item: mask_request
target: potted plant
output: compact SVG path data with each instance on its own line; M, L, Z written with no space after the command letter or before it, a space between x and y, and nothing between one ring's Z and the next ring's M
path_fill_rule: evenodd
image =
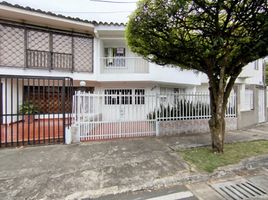
M31 123L34 121L34 114L38 113L38 109L33 103L29 102L25 103L20 106L20 114L23 114L24 115L24 119L27 123L27 120L30 124Z

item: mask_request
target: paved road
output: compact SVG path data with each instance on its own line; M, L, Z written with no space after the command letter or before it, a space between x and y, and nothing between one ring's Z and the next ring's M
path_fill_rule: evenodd
M99 200L199 200L195 196L187 187L183 185L179 185L171 188L167 188L158 190L148 191L144 191L134 192L117 195L110 195L96 199Z

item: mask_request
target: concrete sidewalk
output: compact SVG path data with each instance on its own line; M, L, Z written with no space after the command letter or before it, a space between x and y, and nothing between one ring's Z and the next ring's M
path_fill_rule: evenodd
M136 139L126 139L112 141L85 143L77 145L62 145L42 146L12 149L0 149L0 199L79 199L124 192L133 190L139 190L147 188L158 187L180 182L186 182L193 179L198 179L202 175L191 172L188 166L179 156L174 150L187 147L210 144L210 134L204 134L200 135L144 138ZM227 142L231 142L261 139L268 139L268 124L264 124L245 131L235 131L227 133Z

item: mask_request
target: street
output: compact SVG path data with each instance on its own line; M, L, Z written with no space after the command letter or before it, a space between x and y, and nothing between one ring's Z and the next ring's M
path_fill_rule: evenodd
M194 200L198 199L211 200L236 200L241 199L268 200L268 168L262 168L262 169L244 172L243 173L247 174L243 176L238 176L225 179L214 180L185 185L179 185L164 189L144 191L132 192L116 195L110 195L96 199L99 200ZM241 172L237 172L237 174L241 173Z
M180 199L187 200L195 200L199 199L195 197L195 196L186 186L182 185L178 185L170 188L166 188L158 190L144 191L135 192L117 195L109 195L105 197L98 198L97 200L182 200Z

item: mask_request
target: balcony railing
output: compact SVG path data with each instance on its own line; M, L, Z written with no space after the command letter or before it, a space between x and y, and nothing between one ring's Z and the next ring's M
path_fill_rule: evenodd
M149 62L140 57L102 57L100 58L101 68L101 72L104 73L149 73Z
M31 68L50 69L55 69L66 70L70 71L73 70L73 58L72 54L60 53L45 51L31 50L27 50L27 67Z

